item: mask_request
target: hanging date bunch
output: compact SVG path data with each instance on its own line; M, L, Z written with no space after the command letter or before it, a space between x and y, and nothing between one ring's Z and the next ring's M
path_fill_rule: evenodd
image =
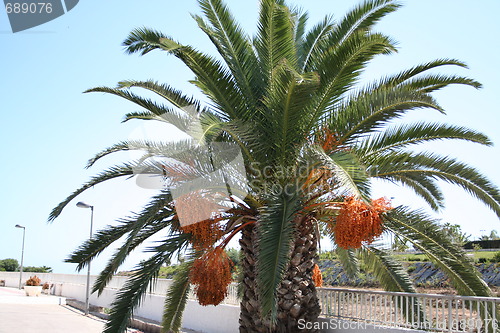
M182 231L185 233L191 233L191 243L194 249L202 251L206 250L219 240L224 234L223 228L220 222L223 218L217 217L218 218L208 219L181 227Z
M224 300L228 293L227 289L232 280L231 272L232 262L222 247L216 247L215 249L207 251L204 255L194 261L190 274L190 281L194 286L194 290L200 305L217 305Z
M323 283L323 280L321 271L318 265L316 264L315 263L312 273L312 279L314 283L315 287L322 287Z
M363 242L369 244L383 233L381 214L391 209L390 203L386 198L381 198L374 200L369 204L349 196L343 203L338 215L333 229L337 245L345 249L360 248Z

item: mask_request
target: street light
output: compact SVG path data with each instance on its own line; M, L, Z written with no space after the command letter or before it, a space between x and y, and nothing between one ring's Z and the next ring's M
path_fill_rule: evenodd
M88 263L87 281L86 286L86 292L85 311L85 315L89 315L89 311L90 281L90 260ZM82 208L90 208L91 210L90 232L89 240L90 239L92 239L92 235L93 219L94 206L88 204L80 201L76 205L77 207Z
M15 227L18 228L22 228L23 230L23 237L22 248L22 252L20 268L19 286L19 289L21 289L22 280L23 268L24 247L25 239L25 227L18 224L16 224Z

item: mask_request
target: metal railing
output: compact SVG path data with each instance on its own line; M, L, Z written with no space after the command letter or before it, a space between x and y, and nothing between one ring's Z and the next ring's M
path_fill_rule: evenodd
M498 313L500 298L423 294L330 288L318 288L318 295L320 302L323 316L384 326L418 329L445 332L500 332L497 318L500 318Z

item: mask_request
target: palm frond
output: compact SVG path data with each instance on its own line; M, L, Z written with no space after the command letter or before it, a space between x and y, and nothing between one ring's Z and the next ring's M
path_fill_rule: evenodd
M181 244L185 243L187 235L175 235L162 241L160 245L149 250L155 253L152 257L138 264L133 274L127 281L117 294L117 295L111 306L109 319L105 326L104 333L119 333L126 332L129 320L133 314L134 309L140 305L143 300L148 289L152 288L152 283L156 280L159 270L163 264L171 258L173 254L181 248Z
M173 282L166 295L163 315L162 320L162 331L167 332L172 332L176 333L179 332L182 324L182 317L189 296L190 286L189 274L192 263L192 261L188 260L181 264L176 272L175 276L173 278Z
M473 79L461 76L455 75L447 75L439 74L441 75L431 74L433 75L428 75L417 77L400 84L400 86L406 86L419 91L426 93L430 93L436 91L453 84L458 84L465 85L473 87L477 89L481 88L482 86L479 82Z
M454 159L450 157L443 157L438 155L426 153L414 154L392 152L387 158L387 160L392 160L391 170L381 171L373 176L378 177L389 178L393 176L419 175L442 180L460 187L483 203L500 217L500 193L497 187L492 183L476 169Z
M142 51L143 54L155 49L160 49L169 53L177 57L196 75L196 79L192 82L207 96L212 100L221 116L228 116L235 117L244 109L245 103L232 77L228 71L220 62L209 56L198 51L191 47L180 44L172 39L153 30L145 28L141 28L133 31L124 43L127 47L127 50L132 53Z
M109 225L95 233L92 238L82 243L67 259L63 260L68 263L74 263L78 264L76 270L79 271L83 269L87 264L95 258L110 245L119 239L124 235L130 231L130 227L126 222L119 225Z
M399 261L398 261L387 252L380 248L373 246L364 246L362 249L361 254L363 261L368 269L374 274L385 290L399 292L416 292L416 291L406 270Z
M169 38L159 31L144 27L140 27L133 30L122 44L125 48L125 51L130 54L135 53L140 53L142 56L156 49L161 49L162 47L160 40L163 38Z
M54 208L49 215L48 222L52 221L60 215L62 211L70 201L83 192L88 189L100 183L116 178L126 176L130 176L134 174L134 169L138 164L133 162L131 163L125 163L121 165L112 167L102 172L91 178L91 179L78 189L76 190Z
M385 218L385 227L412 244L427 255L430 260L446 274L457 291L460 295L481 296L491 296L491 292L477 270L472 264L462 249L452 243L447 235L442 231L437 222L419 211L412 211L407 208L400 206L386 213Z
M97 154L87 162L86 169L91 167L100 159L115 152L126 151L143 151L148 153L152 156L167 157L172 157L181 152L192 150L195 145L191 140L182 140L174 142L157 142L145 140L131 140L129 141L122 141L107 148Z
M368 180L368 175L366 170L357 156L353 153L348 151L336 150L329 155L323 152L322 149L317 149L313 151L320 163L320 164L332 171L333 176L338 184L340 185L341 190L346 192L350 195L367 200L370 198L370 184Z
M292 16L294 19L294 40L296 47L297 58L300 62L300 57L303 52L302 44L304 40L305 31L309 17L308 13L305 11L303 11L299 8L291 8ZM299 64L300 69L300 63Z
M435 180L424 175L414 174L399 174L395 175L391 175L390 177L386 177L374 175L374 177L389 181L393 183L398 183L411 189L414 193L422 198L434 211L438 211L440 209L444 207L444 200L443 193L436 184ZM386 167L385 165L381 167Z
M165 228L170 228L170 233L175 233L178 229L179 224L177 219L173 218L174 211L168 206L172 206L172 197L170 193L165 193L154 197L140 213L128 218L127 224L129 227L128 234L124 242L116 251L109 260L105 267L101 271L94 284L92 292L96 292L100 295L109 282L131 252L146 241L146 240ZM79 267L89 263L87 262L80 262ZM179 246L184 247L186 243L180 243Z
M314 74L299 75L287 62L282 62L274 70L275 75L271 81L265 97L262 102L266 107L265 122L261 129L265 133L266 141L264 144L268 147L268 154L276 156L272 159L278 164L285 165L289 161L294 159L297 155L292 152L297 152L296 147L301 145L305 142L306 138L294 134L301 132L309 132L305 127L309 113L308 105L310 100L309 97L317 90L319 82L318 76Z
M351 43L360 36L369 35L373 25L386 15L396 10L400 6L397 2L390 0L377 0L373 1L365 1L352 9L338 23L333 24L325 39L321 40L317 48L310 53L309 59L303 70L308 71L315 70L322 61L324 51L332 48L341 49L345 48L345 44ZM392 42L387 45L393 52L395 49Z
M361 252L363 259L369 270L374 274L385 290L399 292L415 293L416 291L413 285L406 269L395 258L391 256L389 252L379 247L371 246L365 246ZM414 297L405 297L401 299L396 297L395 302L400 303L399 306L402 310L407 322L411 322L413 325L417 323L422 327L426 327L426 323L425 314L419 301Z
M336 246L335 252L344 270L349 277L353 278L357 277L360 271L359 262L356 252L352 249L346 249Z
M299 44L300 46L298 57L299 66L301 67L303 72L305 72L307 67L308 67L310 58L313 57L313 59L315 54L321 51L322 42L326 39L333 28L332 23L332 16L326 16L322 21L314 26L305 36L303 42Z
M317 122L322 119L325 114L329 114L344 94L350 90L355 85L367 63L376 56L382 54L388 54L394 50L393 43L389 38L381 34L367 34L359 32L340 45L335 45L322 52L321 57L318 62L311 70L318 73L320 77L321 88L316 96L311 118Z
M462 126L435 123L419 122L418 123L397 125L391 127L385 128L383 132L373 134L361 142L356 149L367 153L368 154L378 153L385 150L394 150L408 147L408 146L432 141L450 139L468 141L488 146L493 145L488 137L481 133Z
M224 59L241 91L246 96L245 100L249 103L248 108L254 107L259 98L259 91L262 85L262 75L257 64L257 58L248 37L234 19L225 4L219 0L200 0L199 4L203 13L208 20L209 24L198 16L194 16L199 26L208 36L217 48L218 52Z
M136 87L145 89L154 93L163 98L169 102L174 106L182 109L189 106L199 109L201 104L198 100L193 97L189 97L185 95L180 91L175 89L167 84L162 84L152 80L145 81L127 80L123 80L118 83L117 89L127 89Z
M351 143L379 129L390 121L398 118L412 110L423 108L430 108L442 112L442 109L431 96L408 89L404 88L393 88L389 89L372 91L363 91L353 96L343 103L329 121L331 127L339 132L340 141L344 143Z
M441 59L436 59L432 61L415 66L407 70L401 72L397 74L388 76L379 81L375 86L389 86L393 87L398 85L420 74L432 69L443 66L456 66L464 68L467 68L467 66L464 62L454 59L443 58Z
M174 112L174 109L165 106L157 103L150 99L142 97L131 92L127 90L113 88L107 87L97 87L84 91L84 93L95 92L102 92L114 95L121 97L138 105L144 108L150 112L158 116L162 116L162 115L170 112Z
M294 41L294 31L292 14L288 8L284 6L283 0L262 0L260 4L261 6L259 15L257 36L254 41L254 46L257 52L259 60L259 65L261 66L264 77L265 83L273 81L274 71L275 67L282 61L286 61L294 68L296 68L296 53Z
M257 275L262 307L262 315L270 317L272 321L276 320L277 308L277 289L282 280L284 274L290 259L290 253L294 231L294 226L293 221L299 208L300 199L297 191L290 188L277 194L271 198L269 203L261 209L260 218L258 224L258 231L259 235L257 247L258 247Z

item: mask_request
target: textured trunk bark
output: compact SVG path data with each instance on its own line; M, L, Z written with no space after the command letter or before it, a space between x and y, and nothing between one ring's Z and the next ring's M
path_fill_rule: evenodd
M320 312L319 302L314 284L312 280L312 272L317 254L317 242L312 221L299 219L293 247L290 255L291 259L283 280L278 290L278 304L277 323L275 327L271 328L269 320L262 319L259 302L255 269L257 254L255 246L257 237L255 225L244 228L240 242L243 253L242 267L243 271L243 292L241 304L240 325L240 333L250 333L254 332L271 333L318 332L314 330L299 329L299 320L302 319L306 322L316 322Z

